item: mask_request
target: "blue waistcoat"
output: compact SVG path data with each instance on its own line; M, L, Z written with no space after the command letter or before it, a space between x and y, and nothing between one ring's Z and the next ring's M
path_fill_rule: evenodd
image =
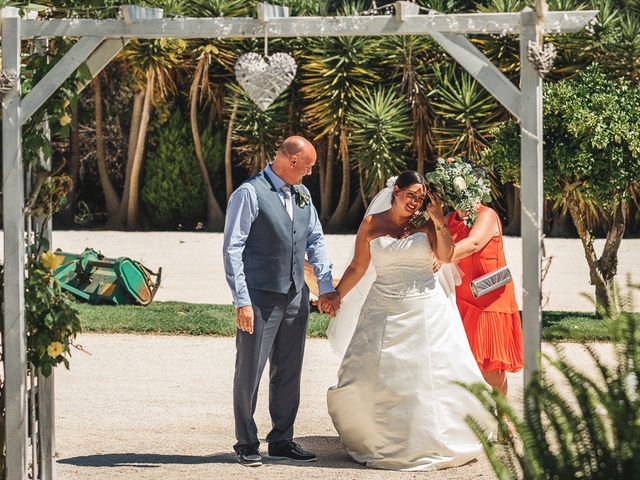
M279 195L263 171L246 181L253 185L258 199L259 212L251 227L243 253L244 270L247 286L253 289L286 294L293 284L297 293L304 286L304 260L311 212L310 205L298 206L292 191L294 218L292 222Z

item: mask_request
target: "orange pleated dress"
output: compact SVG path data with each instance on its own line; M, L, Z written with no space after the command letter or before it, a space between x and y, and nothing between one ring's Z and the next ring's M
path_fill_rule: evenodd
M470 285L471 280L493 271L506 264L502 236L502 226L497 213L488 207L482 205L480 209L489 209L496 217L500 226L500 234L492 238L483 249L458 261L461 270L462 284L456 287L456 300L472 352L481 370L487 371L498 370L516 372L522 369L523 348L522 328L518 305L516 301L513 281L478 298L474 297ZM448 217L447 225L454 242L458 242L468 237L470 230L454 212Z

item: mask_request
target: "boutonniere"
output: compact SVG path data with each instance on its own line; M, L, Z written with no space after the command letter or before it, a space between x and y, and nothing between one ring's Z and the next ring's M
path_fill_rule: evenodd
M302 189L294 187L294 195L296 204L301 208L303 208L307 205L311 205L311 197L305 192Z

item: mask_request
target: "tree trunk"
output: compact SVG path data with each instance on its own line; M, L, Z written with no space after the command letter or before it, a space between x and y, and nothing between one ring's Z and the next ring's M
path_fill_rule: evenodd
M74 216L77 193L77 185L79 176L80 160L79 116L78 102L75 107L71 111L71 123L69 151L69 161L67 169L67 173L72 180L71 187L67 195L67 203L59 216L60 222L65 228L72 228L75 224Z
M515 236L520 235L521 217L520 188L512 184L505 189L506 195L506 201L508 222L504 229L504 235Z
M560 209L553 210L551 228L549 235L552 237L570 237L573 233L571 219L570 215Z
M95 136L96 142L96 160L100 183L104 194L107 214L110 219L117 211L120 199L110 179L106 165L106 161L104 144L103 125L102 100L101 79L101 74L98 74L92 83L94 91L95 105L95 120L96 132Z
M334 149L335 136L334 131L328 134L326 149L325 166L324 170L325 176L321 198L321 211L320 216L323 222L324 221L328 220L331 214L331 210L333 205L334 166L335 164L335 147Z
M605 306L607 313L611 316L617 315L620 311L621 306L620 304L617 286L615 282L615 277L617 273L618 259L618 253L625 230L626 224L626 212L625 205L620 201L614 212L611 225L608 230L605 245L601 256L599 260L599 266L604 282L606 288L605 295L601 295L602 302L606 298L607 302ZM596 290L596 299L599 300L597 288Z
M233 105L227 130L225 150L225 178L226 194L227 202L233 191L232 161L232 155L233 133L235 120L237 115L238 105L237 95L234 94Z
M197 105L198 97L197 93L200 79L197 74L192 83L192 90L190 109L191 129L193 138L196 157L201 174L204 181L207 193L207 202L206 227L207 231L222 231L224 227L224 215L215 197L209 176L208 170L203 156L200 136L198 128L197 111Z
M363 215L366 209L361 196L357 195L353 203L349 208L347 215L347 225L345 225L345 230L357 230L358 227L363 219Z
M130 189L130 183L133 161L141 118L144 99L144 90L135 94L131 117L127 159L123 192L121 198L116 214L107 222L107 228L114 229L124 229L126 222L127 209Z
M150 67L147 77L147 82L144 101L136 145L131 171L129 195L127 209L127 219L126 224L127 230L134 230L138 228L140 223L139 206L139 192L140 174L142 166L146 136L151 114L155 80L155 72Z
M601 257L598 259L593 244L594 239L585 222L585 206L576 199L572 193L565 191L565 198L569 207L569 211L576 227L583 246L590 273L590 283L595 287L596 301L596 312L597 316L608 315L617 315L620 307L614 279L617 272L617 254L625 229L625 215L624 206L620 205L616 208Z
M328 230L334 232L344 231L346 227L350 196L350 166L347 139L346 136L346 129L342 128L340 135L340 157L342 164L342 184L339 201L335 211L329 220L327 227Z

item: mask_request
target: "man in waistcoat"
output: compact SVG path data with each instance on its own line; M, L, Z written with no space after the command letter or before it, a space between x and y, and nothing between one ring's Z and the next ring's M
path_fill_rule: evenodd
M267 359L270 363L269 409L273 426L266 438L270 458L307 462L316 460L316 455L306 451L293 441L293 427L299 404L301 372L309 312L309 291L304 282L304 267L305 253L317 276L320 295L318 305L321 311L333 313L341 303L332 283L331 264L327 257L322 228L308 190L301 183L304 176L310 174L316 161L316 152L311 143L302 137L294 136L285 140L278 150L275 159L263 170L240 186L230 197L226 215L223 252L226 277L232 293L237 322L235 375L233 396L236 440L234 448L241 465L258 466L262 464L256 425L253 418L260 381Z

